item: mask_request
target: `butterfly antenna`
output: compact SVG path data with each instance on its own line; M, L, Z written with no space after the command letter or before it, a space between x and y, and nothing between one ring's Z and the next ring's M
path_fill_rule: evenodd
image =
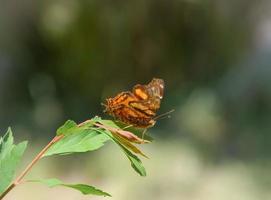
M157 116L154 118L153 119L155 120L159 119L170 118L171 117L170 114L171 113L175 111L173 108L172 110L171 110L167 112Z

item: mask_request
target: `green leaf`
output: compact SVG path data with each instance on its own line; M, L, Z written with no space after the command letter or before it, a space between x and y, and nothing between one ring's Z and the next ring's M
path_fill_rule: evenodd
M121 129L121 127L117 125L114 121L110 120L101 120L101 119L97 122L101 122L100 123L114 128Z
M145 129L134 127L132 126L127 128L127 124L121 123L123 122L117 121L105 120L99 119L99 122L103 124L105 124L112 127L122 129L125 127L125 130L132 133L140 138L142 138L142 134L144 130ZM152 142L154 139L150 136L147 134L144 135L144 140L146 140L150 142Z
M129 159L134 170L142 176L146 176L146 171L141 161L137 156L130 152L128 148L124 145L115 137L114 136L110 131L106 130L105 131L114 143L116 143L123 151L127 157ZM99 131L101 131L101 129L96 129Z
M87 121L82 124L78 125L74 122L69 120L62 126L58 129L57 134L64 134L65 136L51 147L47 151L44 156L59 155L64 155L73 153L82 152L92 151L97 149L103 146L106 141L111 140L119 146L120 146L123 151L130 161L133 168L142 176L146 176L146 172L139 158L130 152L132 151L136 153L140 154L146 157L143 152L140 151L137 147L133 145L127 140L121 138L113 134L108 130L103 128L99 128L95 127L95 123L101 123L114 128L121 129L113 121L109 120L102 120L98 117L94 117L93 119Z
M63 125L59 128L57 130L57 135L65 134L65 135L69 133L72 129L77 127L77 125L74 121L70 120L67 120L64 125Z
M69 134L49 148L47 152L46 152L44 156L59 155L64 155L74 153L92 151L97 149L103 146L105 142L109 140L110 138L107 134L90 129L85 129L77 128L79 129L74 129L74 133Z
M16 168L27 146L27 141L22 142L17 145L13 144L14 139L13 138L11 129L9 128L7 132L4 136L0 138L0 175L1 179L0 180L0 194L4 192L6 188L10 185L14 177Z
M137 154L139 154L147 158L148 158L143 152L134 145L128 140L126 138L122 137L122 135L114 133L111 132L112 137L114 137L118 142L131 151ZM115 129L120 129L120 131L123 131L116 123L110 120L100 120L99 122L110 127L117 128Z
M124 124L120 122L116 122L109 120L103 120L99 119L97 122L105 126L118 130L114 132L116 133L123 138L124 138L133 143L141 144L144 143L150 143L153 139L145 134L144 139L143 141L142 136L144 130L132 127L127 126L124 126Z
M64 135L64 138L63 138L59 141L50 147L43 157L47 156L56 155L64 155L74 153L84 152L96 150L104 145L104 143L110 139L107 134L102 132L98 132L95 130L93 130L93 126L95 122L95 119L101 119L97 117L96 117L83 123L78 125L73 121L71 120L66 121L65 124L60 127L57 131L57 135Z
M148 158L148 156L147 156L136 146L131 143L131 142L124 138L117 135L118 134L113 134L114 138L120 143L128 149L133 152L137 154L141 154L139 155L146 157L144 158Z
M84 124L77 125L74 121L70 120L67 120L64 125L63 125L59 128L58 128L56 136L57 135L68 135L72 134L79 133L85 130L89 130L92 126L93 127L94 122L93 120L89 120L83 123Z
M90 195L107 196L111 196L110 194L103 191L92 186L84 184L66 184L59 180L54 178L50 179L46 179L36 180L32 180L29 182L39 182L44 184L50 187L61 186L72 188L81 192L82 194L86 195Z
M134 170L142 176L146 176L146 171L141 161L137 156L132 153L124 146L117 140L114 138L113 137L113 141L121 147L121 148L124 152L128 159L129 159Z

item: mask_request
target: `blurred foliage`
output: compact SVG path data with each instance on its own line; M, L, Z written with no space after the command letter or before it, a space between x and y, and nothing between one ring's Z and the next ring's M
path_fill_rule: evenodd
M54 135L53 131L69 117L79 122L96 115L103 116L101 103L104 99L121 91L128 90L137 83L146 83L154 77L164 78L166 85L165 96L159 113L163 113L173 108L176 110L171 119L159 121L150 131L156 139L166 142L175 141L175 149L167 153L179 152L184 140L198 152L205 162L217 165L229 162L244 162L250 167L258 166L257 176L266 187L271 185L270 181L264 181L261 173L271 174L267 169L270 164L271 142L271 70L270 66L271 42L271 29L270 2L266 0L255 1L247 0L212 1L208 0L151 0L125 1L121 0L111 1L77 1L73 0L39 1L2 1L0 8L0 118L2 132L9 125L15 126L15 132L22 136L36 139ZM157 161L156 165L162 164Z

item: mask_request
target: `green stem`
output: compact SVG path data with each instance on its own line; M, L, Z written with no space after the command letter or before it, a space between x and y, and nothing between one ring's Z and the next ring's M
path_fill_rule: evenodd
M37 155L28 165L25 169L13 182L0 196L0 200L1 200L15 187L19 184L20 184L22 180L25 176L32 168L43 156L48 149L54 144L60 140L65 136L63 135L57 135L59 136L55 136L40 152ZM86 121L79 124L78 125L79 127L84 125L86 123L90 121L91 120L86 120Z
M0 196L0 200L1 200L16 186L21 183L22 180L25 176L32 168L42 157L47 150L55 143L62 139L65 136L63 135L57 135L59 136L55 136L40 152L37 155L28 165L25 169L13 182Z

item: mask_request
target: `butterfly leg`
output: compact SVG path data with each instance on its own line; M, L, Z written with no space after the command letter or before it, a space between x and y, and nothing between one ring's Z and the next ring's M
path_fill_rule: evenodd
M144 141L144 137L147 130L147 128L145 128L142 133L142 139L141 137L142 141Z
M122 128L124 130L128 128L133 127L133 125L128 125Z

